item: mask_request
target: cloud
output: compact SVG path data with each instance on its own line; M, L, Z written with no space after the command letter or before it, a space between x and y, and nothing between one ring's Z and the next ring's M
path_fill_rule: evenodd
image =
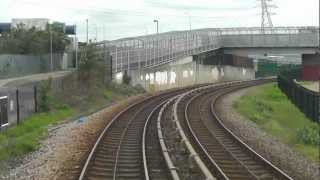
M228 27L251 26L260 26L259 6L257 0L106 0L29 0L1 0L0 13L0 22L7 22L14 18L49 18L53 20L65 22L68 24L76 24L78 28L78 36L84 41L86 34L86 24L85 20L89 18L89 34L90 38L94 38L98 34L99 41L104 37L110 39L115 39L123 37L142 35L155 32L155 26L153 19L159 19L160 32L179 30L184 30L189 28L189 15L193 28ZM272 0L279 8L273 10L278 14L272 17L275 26L299 26L303 25L314 26L318 25L319 19L319 0L306 0L302 1L282 0Z

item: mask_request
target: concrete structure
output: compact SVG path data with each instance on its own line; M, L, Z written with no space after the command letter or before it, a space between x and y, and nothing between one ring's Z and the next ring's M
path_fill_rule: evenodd
M312 81L316 81L320 79L320 54L303 54L302 64L303 66L302 75L302 79L305 80Z
M2 79L16 77L33 74L49 72L51 71L51 67L50 54L40 55L13 55L8 54L4 55L0 55L0 79ZM65 70L69 68L70 61L73 59L69 58L68 59L68 54L64 53L66 54L53 54L52 58L52 70L55 71L61 70Z
M303 53L316 53L319 40L319 31L318 27L275 27L273 28L237 28L203 29L188 31L180 31L164 33L146 36L135 37L97 43L101 48L100 54L104 51L109 51L112 57L113 71L114 73L139 69L154 67L171 62L186 57L219 49L225 49L233 54L234 51L239 51L239 48L242 48L242 52L246 57L269 54L273 54L281 49L281 55L292 54L301 55ZM250 49L256 52L247 53ZM301 61L301 56L296 61Z
M33 27L34 27L39 30L46 30L46 28L49 23L49 19L41 18L23 18L19 19L12 19L12 22L10 23L0 23L0 34L4 32L9 32L11 28L16 28L19 24L23 24L25 29L29 29ZM65 23L57 22L53 22L60 24L62 29L63 29L63 32L68 35L75 35L76 33L76 26L74 25L66 25Z
M45 30L47 26L48 22L49 24L49 19L39 18L24 18L22 19L12 19L12 27L16 28L18 25L23 24L24 28L29 29L33 28L33 27L40 30Z

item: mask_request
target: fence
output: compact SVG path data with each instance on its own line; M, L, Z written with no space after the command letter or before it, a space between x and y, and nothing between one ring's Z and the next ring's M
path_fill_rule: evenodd
M279 76L278 77L278 85L279 87L288 97L306 116L316 122L320 123L320 97L319 93L317 93L303 87L295 82L294 83L294 79L298 78L300 73L300 69L295 68L295 69L288 70L281 72Z
M22 120L30 116L35 112L37 112L37 88L36 84L31 86L26 86L17 88L1 88L0 93L0 99L3 99L0 103L1 110L0 111L0 128L6 126L15 124L19 124Z

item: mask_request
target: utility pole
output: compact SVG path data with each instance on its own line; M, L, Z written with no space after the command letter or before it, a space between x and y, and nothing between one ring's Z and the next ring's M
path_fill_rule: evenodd
M89 43L88 36L88 19L86 19L86 39L87 45Z

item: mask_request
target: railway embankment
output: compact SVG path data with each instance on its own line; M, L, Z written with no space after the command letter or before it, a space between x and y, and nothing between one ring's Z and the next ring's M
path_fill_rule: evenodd
M220 99L218 104L219 114L227 126L242 139L266 158L274 164L289 173L295 179L317 179L319 176L319 137L317 131L318 125L306 118L304 114L297 109L277 87L274 83L250 88L235 92Z

